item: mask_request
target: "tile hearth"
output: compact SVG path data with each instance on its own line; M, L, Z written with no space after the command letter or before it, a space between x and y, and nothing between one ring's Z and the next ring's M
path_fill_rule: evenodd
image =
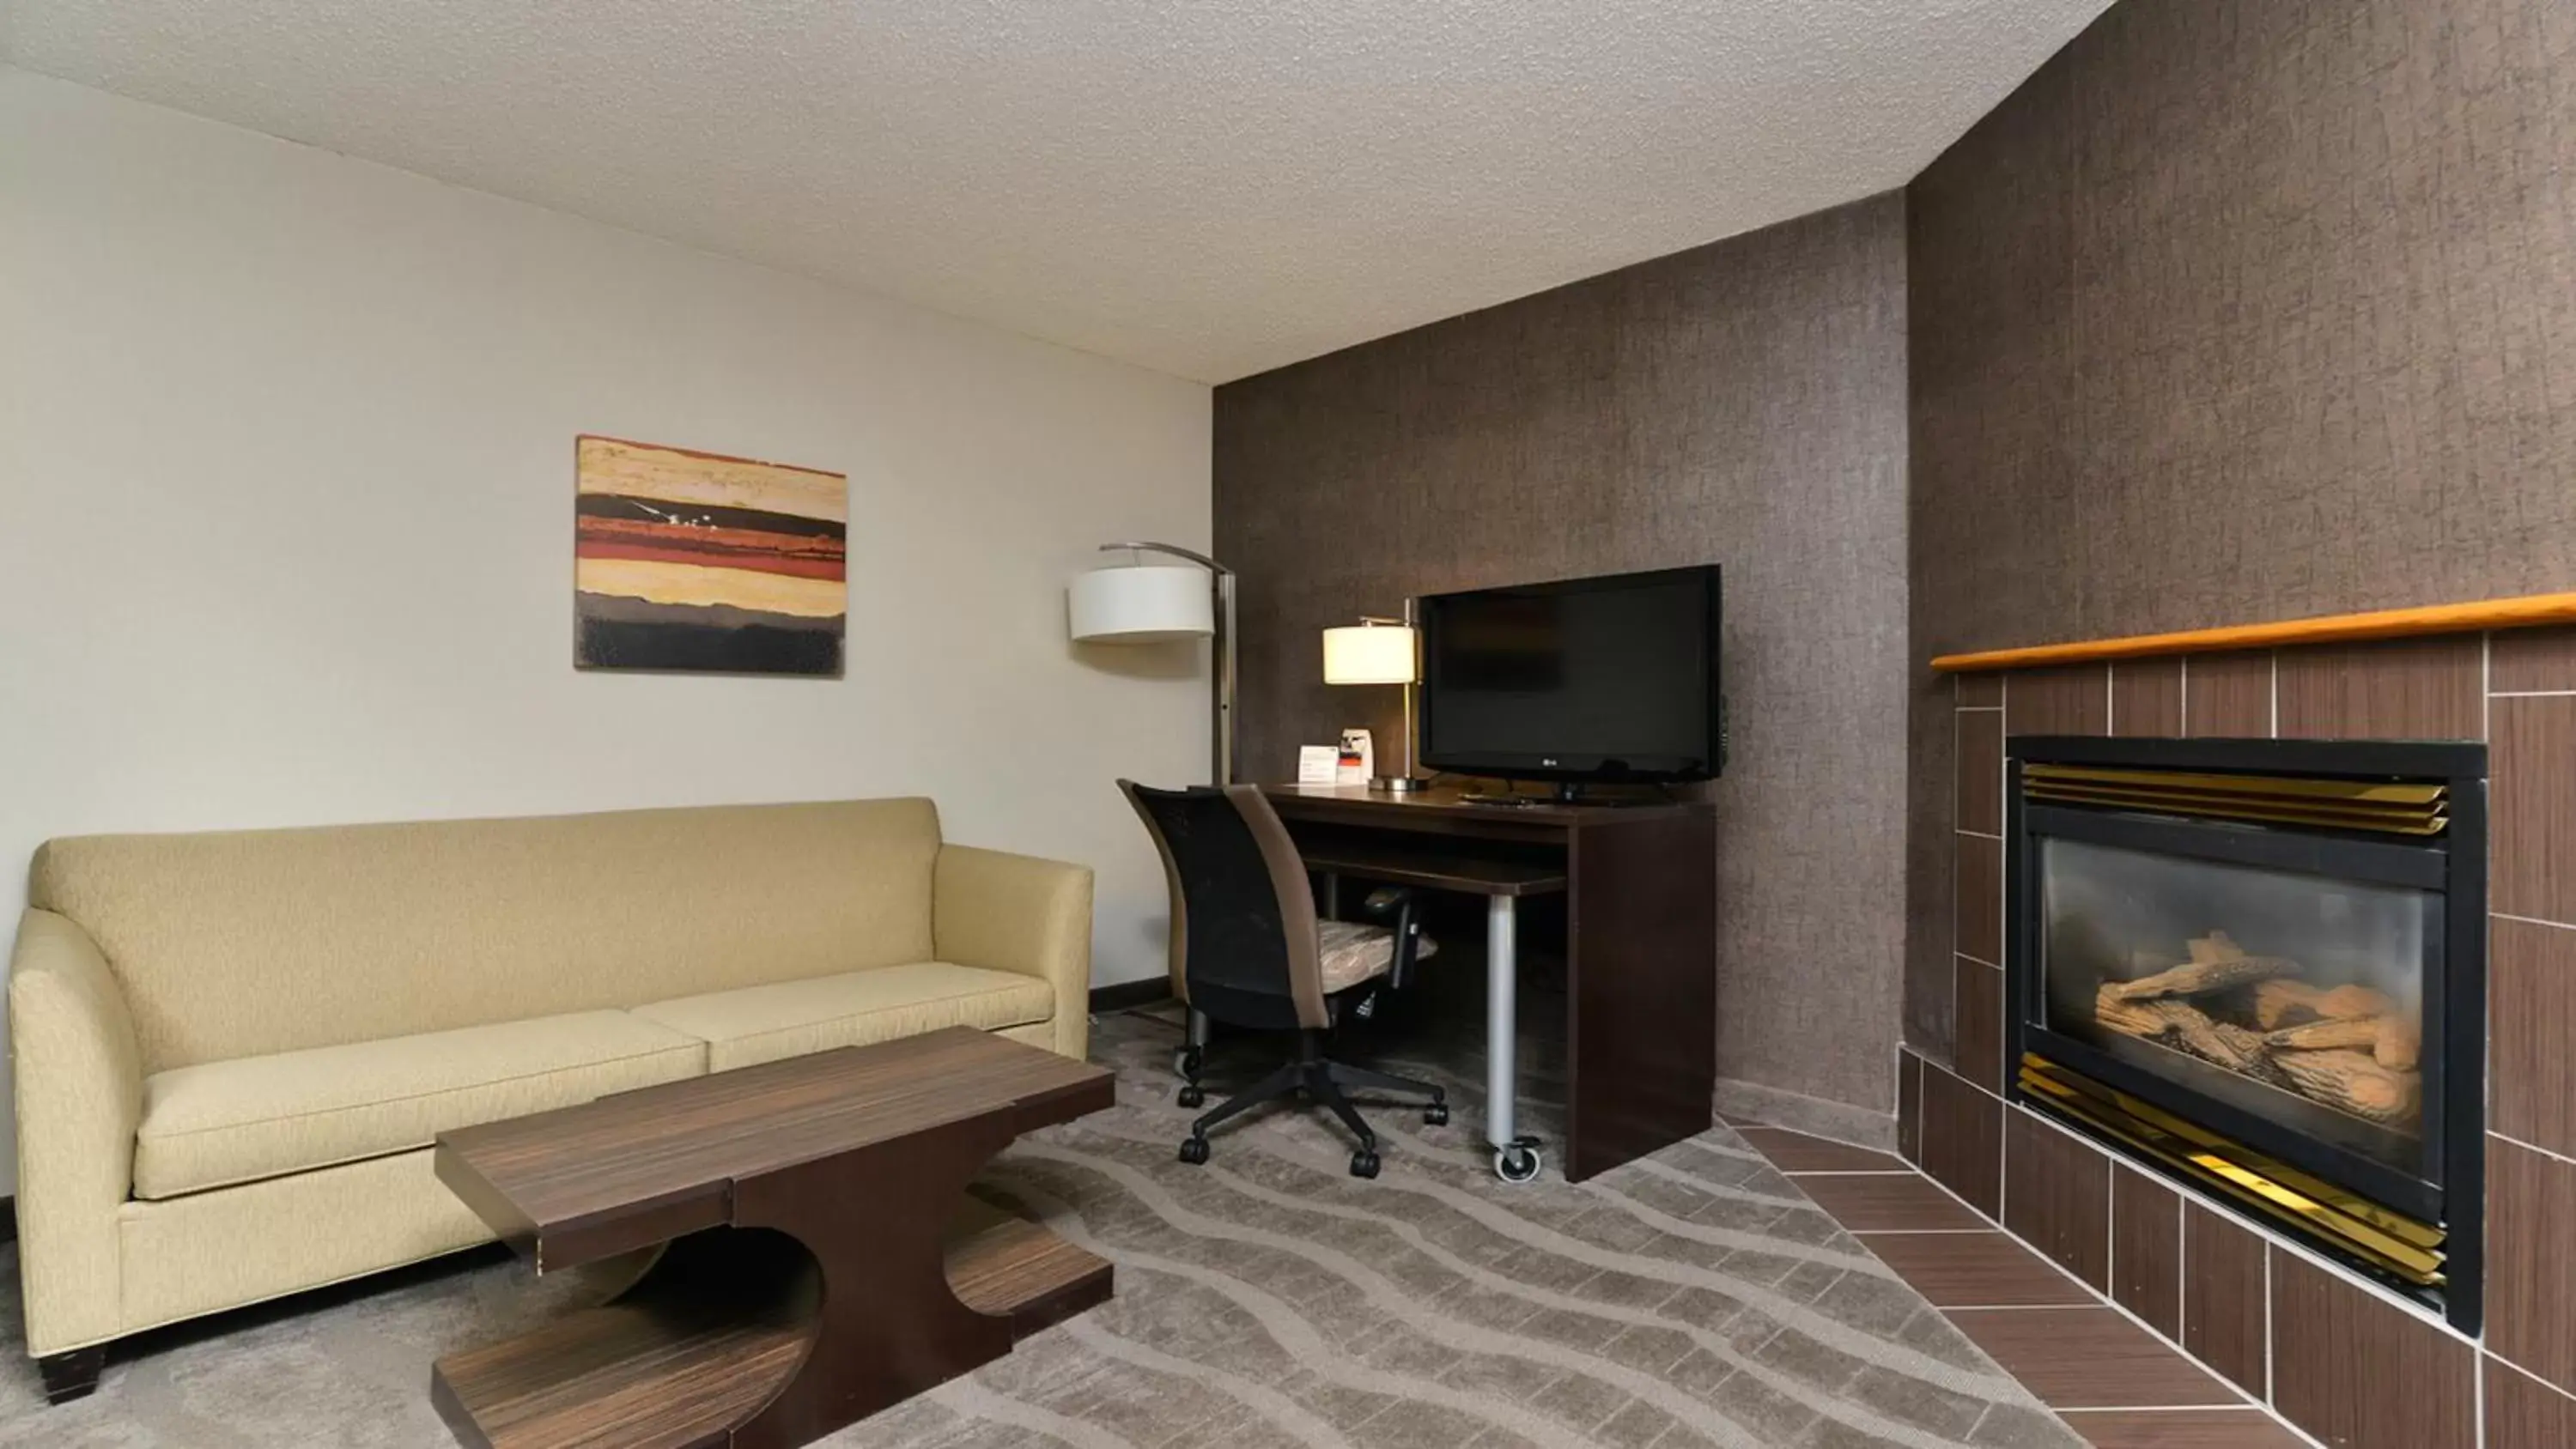
M2034 1252L1899 1158L1774 1129L1738 1124L1741 1135L1973 1341L2098 1449L2299 1449L2308 1442L2250 1398L2163 1343L2068 1270Z

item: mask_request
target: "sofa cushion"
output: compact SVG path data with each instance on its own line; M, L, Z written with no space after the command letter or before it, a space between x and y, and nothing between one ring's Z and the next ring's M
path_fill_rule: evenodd
M135 1156L134 1193L141 1199L163 1198L429 1146L440 1131L587 1101L608 1093L704 1074L707 1053L703 1042L621 1011L601 1010L173 1068L147 1077Z
M922 962L685 997L635 1008L635 1015L706 1042L710 1071L721 1071L835 1048L874 1043L960 1025L991 1031L1049 1022L1055 1014L1055 992L1048 982L1026 975L938 962Z
M70 917L98 944L126 998L145 1072L582 1011L934 958L933 881L942 838L931 801L909 799L649 810L589 815L53 840L40 848L28 874L28 903Z

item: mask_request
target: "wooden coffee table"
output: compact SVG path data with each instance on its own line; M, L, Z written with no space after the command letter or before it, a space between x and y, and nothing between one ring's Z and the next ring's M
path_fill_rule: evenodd
M1020 1134L1112 1105L1109 1072L974 1030L957 1028L878 1045L827 1052L618 1094L588 1104L440 1135L437 1176L542 1273L660 1246L660 1260L625 1293L518 1338L442 1358L433 1370L432 1400L461 1441L493 1449L778 1449L807 1442L1009 1352L1017 1339L1108 1299L1111 1265L1040 1227L969 1197L975 1172Z

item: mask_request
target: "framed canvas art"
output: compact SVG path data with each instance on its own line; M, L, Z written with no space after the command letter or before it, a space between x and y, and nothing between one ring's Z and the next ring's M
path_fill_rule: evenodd
M585 434L576 445L576 661L578 668L838 676L841 672L846 609L847 478L842 474Z

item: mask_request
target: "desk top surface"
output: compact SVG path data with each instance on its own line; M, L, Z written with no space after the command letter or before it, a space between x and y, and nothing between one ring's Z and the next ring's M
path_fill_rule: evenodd
M1316 786L1289 784L1265 784L1259 787L1284 817L1336 815L1355 818L1364 812L1408 812L1425 817L1540 823L1563 827L1607 823L1707 811L1711 807L1699 801L1649 801L1623 805L1539 803L1511 806L1471 803L1456 789L1437 789L1411 794L1380 793L1361 786Z

